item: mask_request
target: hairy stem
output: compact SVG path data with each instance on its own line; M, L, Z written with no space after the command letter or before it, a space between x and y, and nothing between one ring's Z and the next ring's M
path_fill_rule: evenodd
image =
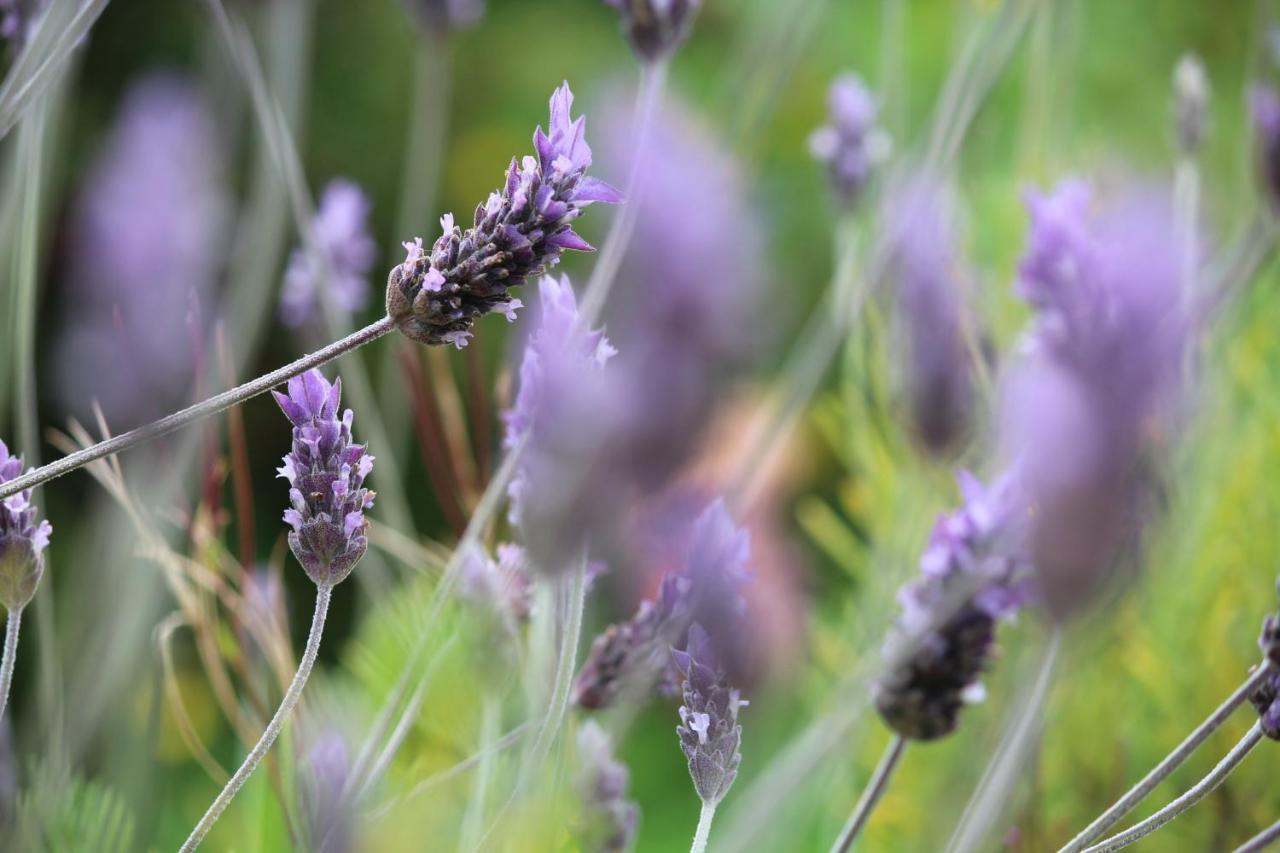
M698 823L691 847L691 853L704 853L708 845L709 835L716 809L716 804L703 802Z
M831 849L831 853L845 853L851 846L885 792L905 750L907 741L899 735L895 735L886 749L870 781L842 829Z
M22 608L16 608L8 612L3 657L0 661L0 720L4 719L3 714L6 708L16 661L16 657Z
M1272 672L1273 666L1265 660L1253 674L1180 744L1122 797L1067 844L1059 853L1078 853L1121 819L1147 797L1154 789L1187 759L1213 732L1217 730Z
M1280 821L1278 821L1237 848L1233 853L1258 853L1274 843L1280 840Z
M394 330L393 320L385 317L317 351L269 373L146 425L90 446L6 482L0 485L0 499L40 485L100 459L129 449L229 409L313 368L321 366Z
M1106 853L1124 848L1159 829L1192 807L1219 787L1227 777L1259 742L1264 737L1260 723L1255 723L1239 742L1215 768L1191 789L1155 814L1127 830L1092 847L1087 848L1086 853Z
M298 702L315 662L332 593L332 586L322 585L317 587L315 610L304 653L296 673L283 698L279 707L255 746L192 831L181 849L181 853L188 853L195 850L271 748Z

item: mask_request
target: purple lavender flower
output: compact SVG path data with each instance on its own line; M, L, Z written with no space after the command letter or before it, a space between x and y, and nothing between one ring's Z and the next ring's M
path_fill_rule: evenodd
M875 688L875 705L889 726L904 737L920 740L938 739L956 730L960 709L982 696L981 678L993 657L997 622L1012 618L1031 597L1030 567L1023 554L1020 508L1011 478L1005 477L988 489L966 472L959 479L965 503L960 510L940 517L920 561L920 578L903 588L898 597L903 610L887 648L894 666L882 676ZM898 650L910 647L913 651L902 660Z
M966 308L964 271L957 247L954 206L950 196L937 180L926 176L914 178L888 199L881 220L881 250L888 275L895 281L903 365L901 380L915 436L926 450L942 456L954 450L968 434L973 417L973 364L965 338L972 321Z
M1184 155L1190 156L1198 152L1203 141L1206 127L1207 110L1210 91L1208 78L1203 62L1192 52L1181 57L1174 70L1174 98L1175 126L1179 148Z
M377 253L376 245L368 229L368 218L372 203L356 183L345 179L334 179L324 190L317 213L311 227L316 245L325 254L330 278L326 283L303 248L294 249L286 271L280 306L280 318L286 326L297 328L308 324L320 309L318 287L325 282L329 287L327 296L341 313L350 315L362 310L368 304L370 288L368 274Z
M835 80L828 94L829 124L822 126L811 135L809 143L813 156L828 167L831 182L842 204L851 209L861 197L873 170L889 156L890 143L887 134L876 125L878 106L860 77L853 73L844 73Z
M615 758L611 741L607 733L593 720L588 720L577 731L577 744L580 767L579 786L591 820L593 832L586 849L609 853L623 853L632 849L637 834L639 818L639 807L634 801L627 799L629 772L627 766Z
M497 545L497 560L493 559L478 546L468 553L462 562L459 580L459 595L472 602L484 606L500 617L511 622L522 621L530 615L533 601L533 587L523 548L510 542Z
M476 208L473 227L465 232L447 214L442 220L443 233L428 254L419 240L405 245L408 251L406 261L392 270L387 287L387 312L405 335L424 344L465 346L477 318L489 313L502 313L511 321L521 303L508 292L555 265L564 250L592 251L592 247L572 230L572 224L592 202L617 203L622 199L617 191L602 181L585 175L593 157L585 139L585 118L571 119L572 94L566 82L552 95L549 136L540 126L533 137L537 156L511 161L505 186Z
M293 425L292 451L285 455L279 475L289 481L291 507L284 512L284 520L293 528L288 537L290 547L310 578L319 586L333 587L348 575L367 549L365 510L372 507L375 495L362 484L372 469L374 458L367 453L367 447L353 443L351 428L354 413L348 408L339 420L337 414L341 393L341 380L331 383L316 369L288 381L288 395L272 392L277 402Z
M0 509L0 602L11 612L21 610L33 597L44 572L44 552L49 543L53 528L47 520L36 521L36 508L31 504L32 492L28 489L4 500ZM0 440L0 483L9 481L20 475L23 467L21 457L11 455L5 443Z
M93 419L93 401L99 402L113 427L122 429L152 418L190 400L197 351L202 352L224 258L231 203L224 178L222 136L206 102L188 80L171 74L151 74L129 87L115 125L93 163L71 212L67 285L59 300L67 306L59 325L61 336L53 362L58 381L51 383L61 405L77 417Z
M46 0L0 0L0 38L10 42L17 48L23 45L31 33L37 18L45 6Z
M681 724L676 730L698 795L704 804L715 806L723 799L734 782L741 759L740 749L741 727L738 723L738 710L749 703L741 698L738 690L729 686L726 673L720 664L709 635L695 622L690 628L686 651L671 650L673 663L683 676L683 703L679 709Z
M442 36L452 31L473 26L479 22L485 13L485 0L404 0L406 6L414 13L425 28L438 36Z
M1270 85L1258 83L1250 90L1250 105L1255 137L1255 156L1263 189L1273 206L1280 206L1280 91Z
M1082 182L1067 181L1050 196L1029 195L1032 222L1027 251L1019 270L1018 292L1038 311L1036 321L1003 391L1002 442L1033 512L1029 535L1031 555L1047 607L1060 619L1087 602L1104 585L1117 561L1138 543L1152 487L1146 468L1161 432L1167 433L1178 408L1188 324L1178 294L1177 234L1167 200L1140 194L1128 194L1096 214L1090 208L1090 192Z
M675 50L687 37L695 17L701 6L701 0L604 0L605 4L619 11L624 31L635 53L644 62L656 62Z
M320 853L343 853L354 850L351 807L343 800L344 786L348 784L351 767L349 752L345 738L335 730L327 730L317 736L305 755L300 786L300 796L310 849Z

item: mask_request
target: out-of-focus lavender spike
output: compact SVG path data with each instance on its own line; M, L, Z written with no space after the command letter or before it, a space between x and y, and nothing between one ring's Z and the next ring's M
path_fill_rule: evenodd
M577 733L577 748L580 767L578 786L587 809L593 832L587 843L587 848L602 853L625 853L633 848L637 833L640 814L639 805L626 797L630 775L627 766L615 757L610 737L593 719L582 724Z
M1175 124L1179 149L1186 156L1193 156L1199 151L1205 136L1210 88L1207 72L1201 59L1195 53L1187 53L1181 57L1175 68L1173 77Z
M689 629L686 650L671 650L672 661L683 677L683 702L679 709L681 724L677 728L681 748L686 757L696 792L705 805L714 806L722 800L734 782L741 759L740 746L742 729L738 721L739 709L750 703L742 699L737 689L732 688L709 635L695 622Z
M311 744L302 763L299 792L309 845L308 849L321 853L346 853L355 849L353 819L350 799L343 796L352 768L346 739L336 729L319 732Z
M955 451L970 432L974 411L973 348L966 341L972 322L966 302L967 285L956 232L955 207L949 192L936 178L924 175L910 179L887 199L881 216L879 241L884 267L895 285L900 343L903 353L900 379L915 437L926 450L943 457Z
M31 504L32 492L27 489L0 502L0 601L10 613L19 611L29 603L34 595L44 572L44 552L49 543L53 528L47 520L37 520L37 509ZM0 482L11 480L22 472L22 458L11 454L4 442L0 440Z
M479 545L472 549L464 558L461 564L458 592L461 597L487 608L504 620L522 621L530 615L533 602L533 587L523 548L510 542L497 545L497 559L491 558Z
M53 360L57 381L51 384L61 405L78 417L92 419L95 399L115 429L128 427L190 399L196 344L201 346L223 263L231 203L224 178L222 139L208 106L189 80L162 72L145 77L128 90L115 125L95 159L71 212L68 262L59 343Z
M1257 83L1251 88L1249 96L1250 109L1255 138L1255 156L1262 190L1273 207L1280 207L1280 90L1269 84Z
M290 507L283 516L292 529L288 536L290 547L310 578L319 586L332 587L346 578L367 549L365 510L372 507L375 495L363 485L375 462L365 446L354 444L351 429L353 414L350 408L338 417L342 381L330 384L319 370L312 370L288 381L287 394L271 392L293 426L292 450L285 456L278 475L290 483Z
M701 6L701 0L603 0L606 4L619 12L624 31L637 57L643 62L654 63L663 59L683 43Z
M403 0L406 6L426 29L438 36L442 36L456 30L474 26L483 18L486 8L485 0Z
M847 72L838 77L832 85L828 97L829 123L821 127L810 136L809 145L813 156L827 166L832 186L841 203L847 208L852 209L861 198L875 168L888 158L892 147L888 134L876 124L879 106L857 73Z
M1012 618L1032 597L1031 571L1024 553L1021 507L1012 478L1005 477L987 488L967 473L960 474L960 483L965 502L962 508L939 518L920 561L920 577L902 589L898 597L903 611L887 645L891 660L899 644L908 644L917 650L881 677L875 688L875 704L887 724L906 739L933 740L954 732L963 706L982 697L981 677L994 656L997 622ZM965 594L958 607L954 597Z
M349 317L367 306L370 294L369 272L377 253L376 245L368 229L368 218L371 207L369 199L355 182L339 178L330 182L323 192L315 218L311 226L315 244L325 255L327 267L323 276L304 246L294 250L285 274L280 306L280 318L287 327L296 328L309 324L321 311L319 288L323 283L329 286L327 297L338 311Z
M47 0L0 0L0 39L8 41L16 47L21 47L30 35L36 20L47 4Z
M1272 672L1249 699L1259 713L1262 731L1271 739L1280 740L1280 610L1265 617L1259 641L1259 645L1264 657L1272 666Z
M1184 355L1189 325L1179 294L1179 256L1171 206L1164 197L1133 190L1095 212L1087 185L1067 180L1051 195L1028 194L1031 223L1026 253L1019 268L1018 292L1037 309L1037 317L1003 390L1001 438L1004 455L1014 466L1032 513L1028 543L1047 607L1056 618L1064 618L1089 601L1105 583L1118 560L1138 543L1150 500L1151 483L1147 470L1160 435L1168 435L1181 403Z
M619 203L622 196L606 183L585 174L593 158L585 137L585 117L571 119L572 94L566 82L552 94L548 133L539 126L534 137L535 155L511 161L505 185L476 208L473 226L464 232L448 214L442 220L443 234L427 252L419 240L406 244L407 258L390 272L386 293L388 314L407 337L428 345L450 344L465 347L476 319L490 313L500 313L512 320L521 304L509 291L554 266L564 250L589 251L593 248L572 230L572 224L592 203Z

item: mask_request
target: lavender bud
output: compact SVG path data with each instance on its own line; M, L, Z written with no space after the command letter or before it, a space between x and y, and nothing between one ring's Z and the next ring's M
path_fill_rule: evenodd
M419 240L405 244L408 253L405 261L390 272L387 288L387 312L406 336L423 344L465 346L477 318L489 313L500 313L512 321L521 303L508 292L555 265L564 250L592 251L592 247L572 230L572 223L594 202L618 203L621 195L605 182L585 175L593 157L584 137L586 118L570 119L573 96L566 82L552 94L549 136L539 126L533 138L537 155L511 161L505 186L476 208L473 227L464 232L449 214L442 218L443 233L428 253Z
M31 504L32 492L29 488L0 502L0 598L0 602L11 612L23 609L33 598L44 571L44 552L49 543L53 528L47 520L36 521L36 508ZM22 474L22 458L11 455L4 442L0 440L0 483L9 481Z
M839 76L832 85L828 97L829 123L816 130L810 137L809 148L814 157L827 166L831 183L841 203L847 208L853 208L861 197L874 168L886 160L890 154L891 142L886 132L876 126L878 105L860 77L848 71Z
M898 597L903 611L886 647L892 660L896 649L910 644L914 651L881 677L875 687L875 705L888 725L905 738L931 741L955 731L962 707L982 697L981 675L988 669L994 652L997 622L1012 618L1031 596L1029 564L1022 555L1019 518L1009 477L987 488L966 472L960 475L960 484L966 503L959 511L940 517L920 561L921 577L902 589Z
M1255 158L1263 190L1273 207L1280 207L1280 91L1270 85L1258 83L1250 91L1250 108L1255 138Z
M604 0L605 4L619 11L624 31L636 55L644 62L656 62L675 50L687 37L695 17L701 6L701 0Z
M626 797L629 779L628 767L614 757L610 736L594 721L589 719L577 731L577 746L580 765L579 788L590 813L590 820L594 831L586 849L606 853L623 853L632 849L637 833L640 813L638 805Z
M686 651L671 650L672 661L683 677L683 703L679 709L681 724L676 730L698 795L704 804L715 806L722 800L734 782L741 759L740 749L741 727L738 723L738 710L749 703L741 698L737 689L729 687L726 673L720 665L708 634L696 623L690 626Z
M1175 102L1174 106L1177 138L1180 150L1186 156L1194 156L1199 150L1204 139L1210 87L1204 64L1196 54L1188 53L1181 57L1175 68L1173 78Z
M442 36L454 30L470 27L478 23L485 13L485 0L404 0L406 7L415 14L425 28L438 36Z
M366 446L354 444L351 429L353 414L349 408L339 420L337 414L341 393L341 379L331 384L315 369L288 381L288 395L273 391L273 396L293 425L292 451L285 455L279 475L289 481L291 506L282 517L293 528L288 537L290 547L310 578L319 586L334 586L347 577L367 549L365 510L372 507L375 495L362 485L373 467L374 458L368 454Z
M309 323L321 307L318 288L325 283L329 288L326 297L338 311L349 316L363 309L368 303L370 286L368 274L377 253L376 245L368 229L368 218L372 203L356 183L345 179L335 179L328 184L321 197L318 210L311 226L315 244L324 254L328 267L322 276L303 246L294 250L285 274L280 306L280 319L289 328L298 328Z

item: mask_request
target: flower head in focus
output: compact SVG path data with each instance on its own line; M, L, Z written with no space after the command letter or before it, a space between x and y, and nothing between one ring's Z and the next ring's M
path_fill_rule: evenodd
M640 813L638 805L627 797L629 778L629 768L615 757L609 735L592 719L582 724L577 733L577 749L580 768L578 786L599 840L588 849L609 853L624 853L632 849L637 833Z
M49 543L53 528L47 520L36 521L36 509L31 503L32 491L28 489L0 502L0 602L11 612L21 610L33 597L44 572L44 552ZM10 454L6 445L0 440L0 483L10 481L21 474L23 466L21 457Z
M365 510L373 506L374 494L363 485L375 462L365 446L353 443L351 428L354 413L348 408L339 419L337 413L341 395L341 380L331 383L316 369L288 381L288 394L272 393L293 426L292 450L285 456L278 474L290 483L290 507L283 516L292 529L288 536L290 547L310 578L319 586L331 587L344 580L367 549Z
M427 30L438 36L443 36L455 30L471 27L478 23L485 14L485 0L402 0L405 4Z
M642 61L650 63L657 62L675 50L687 37L702 0L603 0L606 4L619 12L624 31L635 53Z
M832 185L845 208L853 208L862 196L874 169L888 158L891 146L888 135L876 125L878 105L860 77L852 72L840 75L831 86L828 97L829 123L821 127L810 136L809 145L813 156L827 166Z
M294 250L286 270L280 305L280 318L287 327L297 328L309 323L322 308L320 286L329 285L324 295L338 311L349 316L363 309L368 303L370 287L368 274L377 253L376 245L367 228L371 202L356 183L343 179L334 179L324 190L311 229L316 248L324 254L325 269L315 269L320 260L309 257L305 246Z
M724 798L735 780L740 762L741 725L737 722L739 710L748 704L735 688L730 687L709 635L695 622L689 629L686 650L671 650L673 663L683 677L683 702L679 709L681 723L677 728L681 749L685 755L696 792L704 804L714 807Z
M592 247L572 230L572 224L587 206L597 202L616 203L622 200L617 191L602 181L586 175L593 158L585 137L585 117L571 119L572 94L566 82L552 95L549 131L538 128L533 139L537 155L511 161L504 187L476 208L473 226L464 232L449 214L442 218L443 234L427 252L420 240L406 244L407 258L390 273L387 288L387 312L404 335L423 344L465 346L476 319L488 313L500 313L512 320L521 304L509 291L555 265L564 250L592 251Z

